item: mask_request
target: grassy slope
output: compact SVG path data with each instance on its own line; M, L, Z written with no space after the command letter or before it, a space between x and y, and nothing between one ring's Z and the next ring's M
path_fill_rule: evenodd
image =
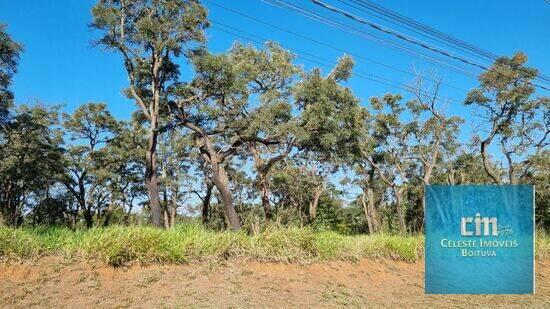
M331 260L357 260L361 258L389 258L411 262L422 258L424 240L422 236L405 237L384 235L372 235L346 236L331 232L318 232L305 228L271 229L259 235L249 236L243 233L215 232L207 230L198 224L185 224L169 230L163 230L146 227L112 227L78 231L60 228L13 229L0 227L0 257L22 259L31 259L46 255L62 255L70 259L84 259L101 260L112 265L121 265L132 262L144 263L180 263L207 260L214 261L231 258L242 258L260 261L279 262L305 262ZM548 235L538 234L537 239L537 258L542 259L550 258L550 239Z

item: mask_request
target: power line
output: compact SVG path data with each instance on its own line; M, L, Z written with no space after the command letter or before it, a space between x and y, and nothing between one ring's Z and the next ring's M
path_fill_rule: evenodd
M215 26L214 28L237 37L251 41L261 45L270 40L260 36L242 30L216 21L212 20L210 22L223 27ZM418 92L414 88L408 85L392 81L386 78L371 74L362 72L360 73L350 71L351 74L359 78L369 80L408 92L414 93ZM318 56L307 52L295 49L299 53L293 52L298 57L327 68L331 69L335 66L326 63L325 60ZM445 101L450 102L457 101L445 96L438 96ZM419 89L420 95L430 96L434 95ZM259 39L259 40L244 36L233 31L241 32ZM222 27L227 28L232 30L223 29ZM318 60L310 59L314 58Z
M470 54L475 54L479 56L488 59L493 62L499 58L498 56L488 51L482 49L476 46L463 41L457 38L440 31L395 12L367 0L348 0L363 8L361 8L351 5L342 0L336 0L338 1L366 13L377 17L387 21L395 25L399 25L425 37L430 37L448 46L460 49ZM549 82L550 78L539 72L536 79ZM385 16L379 16L376 13L380 14ZM377 12L373 13L371 11Z
M458 56L452 54L444 50L430 46L423 42L399 33L354 15L348 12L332 6L320 1L316 0L311 0L313 3L326 9L342 15L346 17L355 21L371 27L375 29L394 36L400 39L440 54L467 64L473 66L480 68L487 71L489 70L489 68ZM524 82L536 87L547 90L550 90L550 88L536 84L526 80L523 80ZM498 74L505 75L501 72L496 71Z
M369 26L375 29L394 36L400 39L419 46L429 50L443 55L473 66L480 68L484 70L488 70L488 68L484 66L470 61L470 60L462 58L445 51L428 45L424 42L415 39L400 33L384 27L352 14L348 12L332 6L320 1L316 0L310 0L315 4L334 12L342 15L346 17L354 20L358 22Z
M335 28L341 29L354 35L363 38L369 39L386 46L386 47L403 51L410 54L414 57L428 61L445 68L454 71L477 78L479 74L465 69L450 63L442 59L421 53L404 45L376 36L354 27L346 25L336 21L331 20L308 10L298 7L282 0L261 0L261 1L273 6L280 8L290 9L300 15Z
M496 60L498 56L492 53L465 42L426 25L420 23L412 19L390 10L367 0L351 0L349 1L369 10L371 10L387 17L397 22L393 24L400 24L412 27L421 31L427 36L445 41L458 46L482 56L492 61ZM337 1L344 2L342 0Z
M397 71L414 77L416 74L406 70L396 67L387 64L376 60L374 60L356 53L353 53L339 47L315 39L291 30L269 23L265 21L231 8L225 6L210 0L205 0L212 4L225 10L246 18L253 21L292 35L301 39L303 39L339 52L346 53L351 55L358 59L361 59L365 61L379 65L383 67ZM466 92L467 90L436 80L432 79L428 77L423 78L434 83L439 83L443 86L457 90Z

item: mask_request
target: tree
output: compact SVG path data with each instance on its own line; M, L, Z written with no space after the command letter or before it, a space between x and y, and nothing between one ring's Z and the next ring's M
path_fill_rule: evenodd
M108 194L105 190L108 179L107 173L102 168L98 161L101 156L98 150L113 139L119 128L119 124L102 103L86 103L77 108L72 115L64 114L63 128L70 134L69 138L71 142L66 152L66 161L64 165L67 176L61 180L76 200L83 214L85 223L88 228L93 226L94 213L99 211L107 201Z
M294 223L294 218L298 217L300 225L315 222L319 201L324 190L320 190L326 186L325 179L318 174L312 167L303 164L299 165L300 160L293 159L282 161L276 165L271 178L273 198L277 207L277 220L281 223L285 224Z
M190 137L181 130L172 130L163 134L159 144L159 157L161 176L160 181L162 196L162 204L165 227L173 227L176 222L176 216L178 208L181 204L189 199L191 183L193 178L190 172L191 166L194 162L191 158L191 154L193 142Z
M260 120L264 109L272 108L270 98L278 96L274 93L280 90L279 83L286 83L285 79L290 78L295 70L291 62L291 56L277 45L268 43L262 52L251 47L235 44L227 54L216 55L206 54L193 60L197 77L190 83L181 85L174 89L174 100L172 106L172 111L179 124L192 132L201 157L209 168L205 175L212 175L212 182L219 192L229 226L235 231L241 228L240 219L235 209L234 198L230 189L230 181L227 169L229 160L235 155L246 153L244 146L258 143L266 146L281 144L280 138L273 135L266 135L267 129L258 127L265 124ZM260 107L254 109L252 100L256 96L260 98ZM263 69L259 71L253 68L258 62ZM278 117L271 113L269 117ZM274 108L281 109L280 105ZM281 111L274 112L280 115Z
M51 187L63 172L59 165L62 160L61 137L58 131L52 127L57 124L58 118L56 109L48 109L41 106L30 107L26 106L21 106L7 125L0 143L1 152L0 169L0 223L12 226L20 226L23 222L23 210L27 204L40 198L40 193L45 192Z
M424 89L422 78L419 76L414 92L415 99L408 102L407 106L413 117L413 119L409 126L411 130L411 134L415 142L411 150L411 157L418 161L422 169L421 174L421 180L424 185L429 185L432 176L439 162L443 160L454 153L459 145L457 139L457 135L459 131L459 125L464 121L459 117L453 116L449 117L440 109L439 88L440 83L438 81L431 91Z
M377 206L380 202L380 198L383 194L380 189L380 182L378 177L376 177L376 171L373 165L367 160L358 160L355 172L359 175L359 179L356 181L359 185L362 191L362 193L359 198L362 209L366 219L369 233L373 234L382 230L382 219Z
M23 50L21 45L10 37L6 30L6 25L0 23L0 129L1 131L8 121L9 110L13 105L13 94L10 90L11 81L14 74L16 74L20 54Z
M374 144L371 153L367 152L364 154L368 162L377 173L380 178L392 191L395 198L395 203L398 220L399 232L404 235L407 231L405 201L405 195L414 167L410 159L411 148L409 141L411 133L414 127L409 123L402 123L401 114L405 109L400 106L401 96L397 95L386 94L381 98L371 98L371 104L376 112L373 117L372 134Z
M479 76L480 86L470 91L464 104L474 106L481 112L481 116L488 125L488 133L483 137L478 138L484 169L496 184L500 184L505 181L511 184L518 184L527 176L531 163L528 156L540 154L548 144L548 135L550 131L550 99L546 97L532 98L536 88L530 82L537 74L537 70L525 66L528 57L522 53L516 53L512 58L502 57L497 59L490 69ZM503 176L496 168L489 155L489 148L495 140L505 163L506 181Z
M483 184L492 183L493 181L482 168L483 164L482 159L480 154L468 152L464 150L460 150L457 154L440 163L442 167L434 172L434 183L443 183L452 185L463 184Z
M421 168L419 177L422 182L421 196L420 197L422 207L419 212L422 219L425 210L424 187L429 185L433 174L439 164L454 153L459 145L457 138L459 131L459 125L463 123L463 119L459 117L450 117L445 114L440 106L439 89L440 81L437 81L433 88L426 90L421 76L416 79L416 85L413 91L415 98L406 104L413 117L412 123L408 124L415 144L411 148L411 158L417 160Z
M161 123L161 115L167 108L167 96L166 89L179 81L180 71L175 59L181 56L190 57L200 49L199 45L205 41L203 30L207 27L206 11L197 0L167 0L161 1L139 0L101 0L92 8L93 20L92 27L102 31L103 35L97 43L109 49L119 52L124 60L124 64L130 83L127 93L137 104L149 123L148 142L145 153L146 165L145 178L149 196L152 225L159 227L163 226L162 211L159 199L159 192L157 172L157 152L158 135L168 127Z
M268 43L266 49L262 50L245 49L240 46L241 50L238 54L241 58L240 62L246 65L245 69L252 83L255 92L260 93L260 103L258 107L248 111L248 124L242 134L246 139L245 146L254 161L253 167L256 173L255 185L260 193L265 219L270 220L273 215L270 203L270 174L274 165L288 157L296 145L297 123L297 117L293 115L292 93L293 79L300 71L298 67L292 64L294 57L291 53L274 44Z
M144 135L144 129L136 119L133 119L129 122L121 122L116 133L103 148L99 149L95 158L96 164L100 169L99 173L103 175L111 194L111 200L102 225L108 225L111 221L112 213L118 207L124 214L122 220L124 224L128 225L135 202L146 195L146 191L142 175L143 175L144 165L143 158L146 145L146 141L143 137Z
M364 119L368 112L359 105L359 100L355 97L350 89L341 85L341 83L347 81L351 76L354 63L351 57L344 55L338 62L331 72L326 76L322 76L320 69L314 69L306 74L293 90L296 104L301 112L298 121L298 131L296 142L300 149L306 152L304 158L305 166L309 166L308 173L314 175L313 179L318 179L312 191L313 197L309 206L309 218L311 222L316 218L318 202L325 188L325 178L339 166L358 157L361 152L360 145L365 126Z

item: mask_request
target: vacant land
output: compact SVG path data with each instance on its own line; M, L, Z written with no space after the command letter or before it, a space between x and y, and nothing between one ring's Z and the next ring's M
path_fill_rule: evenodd
M550 297L550 260L537 261L537 295L483 296L444 296L423 294L423 262L410 263L383 259L370 260L366 259L355 262L334 261L303 265L297 264L229 261L221 263L196 263L185 265L160 265L121 267L114 267L103 264L69 263L64 259L49 257L33 262L5 262L0 265L0 308L50 307L55 308L116 308L135 307L139 308L180 307L306 307L310 306L319 307L444 307L463 308L476 307L547 308Z
M168 231L145 227L114 227L72 231L60 228L28 228L20 229L0 228L0 308L59 307L75 308L152 307L304 307L366 307L469 307L473 306L534 307L546 307L550 298L550 238L540 233L537 238L537 294L525 296L450 296L424 295L423 236L406 237L383 235L346 236L331 232L320 232L307 228L293 228L269 229L257 235L211 231L197 224L184 224Z

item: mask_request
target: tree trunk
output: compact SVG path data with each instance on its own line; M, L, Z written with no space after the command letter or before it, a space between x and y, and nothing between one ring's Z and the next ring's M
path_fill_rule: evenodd
M146 152L146 184L148 191L150 203L151 219L151 224L156 227L163 227L162 211L159 199L159 192L157 172L157 168L156 149L158 137L156 118L151 121L151 129L149 133L148 146Z
M369 233L374 233L374 230L372 221L371 216L368 210L368 207L366 203L365 193L363 193L361 197L361 200L363 208L367 220L368 230L369 228Z
M373 225L373 232L376 233L380 231L381 227L381 222L380 215L377 209L376 208L375 202L374 191L370 187L367 192L367 194L368 200L367 200L369 212L371 214L371 218Z
M167 211L163 211L163 215L164 225L165 228L169 228L170 227L169 216Z
M481 142L481 150L480 150L482 158L483 164L484 169L488 175L492 178L496 185L497 184L501 184L501 181L499 175L494 171L491 163L487 153L487 148L490 143L492 139L492 134L489 138Z
M229 181L227 173L223 165L218 163L215 158L211 163L212 165L213 181L220 194L221 198L224 208L224 212L227 220L231 229L232 230L237 231L241 229L241 223L237 213L234 207L232 195L229 189Z
M402 189L396 188L395 187L396 202L396 206L398 218L399 227L399 231L401 235L405 235L407 232L405 217L405 212L403 208L402 201Z
M319 186L315 188L312 200L310 201L309 208L309 220L311 224L316 219L317 213L318 205L320 197L323 191L323 186Z
M206 185L207 183L206 194L202 201L202 222L206 224L209 220L209 213L210 203L212 196L212 191L214 186L213 182L209 179L208 180L207 178Z
M264 213L266 220L270 220L272 217L272 211L269 199L269 193L268 174L270 167L285 156L283 155L273 158L266 163L261 157L255 143L249 143L249 150L251 153L254 160L254 165L257 172L258 183L257 185L260 192L261 200Z
M269 191L268 184L267 175L262 175L260 176L260 180L259 189L260 187L262 205L263 207L266 220L271 220L272 218L272 209L270 204L269 195Z
M131 213L133 208L133 202L134 198L131 198L129 203L128 205L128 209L125 213L124 218L124 224L127 226L131 225L130 224Z
M93 215L90 210L86 209L85 209L83 214L85 222L86 228L88 228L88 229L93 227Z
M374 192L372 188L368 187L362 196L362 201L364 210L367 217L367 222L369 226L369 233L375 233L379 232L381 227L380 216L377 209L376 209ZM366 197L366 202L364 201Z
M169 202L167 207L168 211L169 219L169 226L170 228L174 227L176 223L177 207L177 203L178 197L177 192L174 192L172 195L171 201Z

